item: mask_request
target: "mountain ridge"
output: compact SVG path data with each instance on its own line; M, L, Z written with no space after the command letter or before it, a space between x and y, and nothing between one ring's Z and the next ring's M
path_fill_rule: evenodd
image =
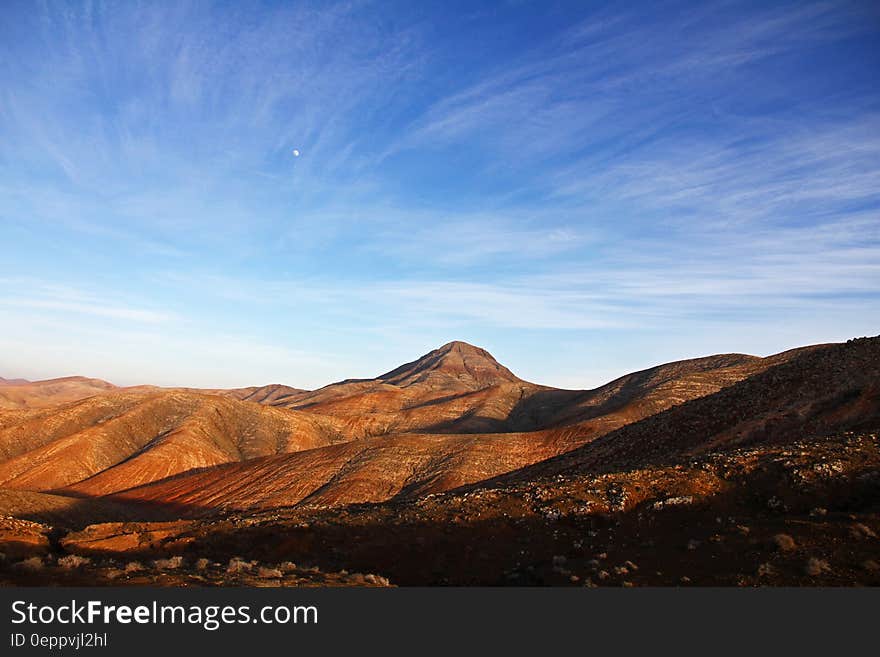
M768 359L754 359L769 366L707 395L696 396L677 406L669 404L662 411L615 425L612 420L603 431L592 434L576 426L561 432L548 429L532 432L501 434L398 434L204 469L118 493L111 499L156 503L169 502L200 511L216 506L241 511L307 504L330 505L385 501L396 498L436 493L497 478L502 482L515 479L520 471L526 479L570 471L578 454L588 454L606 444L614 444L617 435L687 435L693 422L688 410L692 406L713 408L712 399L720 394L737 401L742 395L764 401L725 402L732 417L748 417L768 403L779 404L784 395L773 397L764 388L750 383L754 378L773 380L790 371L795 373L788 378L825 378L830 391L814 387L802 394L808 399L818 399L824 394L831 394L827 416L832 430L839 431L853 428L838 416L846 413L846 406L837 402L833 392L852 377L850 370L861 368L864 372L855 375L854 384L865 387L880 424L880 393L871 392L870 379L880 377L880 372L867 366L870 356L850 357L859 346L834 345L789 351ZM712 364L730 367L757 363L735 356L723 356L714 361L712 356L689 364L699 370ZM677 432L666 428L661 419L671 414L682 417ZM866 352L880 356L880 339L865 346ZM639 373L638 379L648 379L664 370L656 368ZM678 372L689 361L678 361L665 373ZM619 467L645 466L641 461L624 461ZM842 375L833 368L837 362L844 363ZM796 391L801 389L791 382L786 389ZM811 426L806 419L793 427ZM567 440L566 431L581 437ZM555 462L561 466L549 472Z
M212 500L230 495L225 477L234 477L248 500L274 499L280 504L380 501L394 496L438 492L503 475L589 446L607 435L696 399L709 396L783 363L830 347L820 345L796 349L763 358L736 353L677 361L634 372L589 391L560 390L523 381L495 360L488 351L456 340L372 379L334 384L313 392L277 385L227 390L167 389L148 386L110 389L75 402L50 407L0 411L0 488L91 497L143 494L157 501L171 485L177 498L202 505L199 491L213 490ZM273 490L287 491L276 496L264 494ZM263 480L251 478L258 468Z

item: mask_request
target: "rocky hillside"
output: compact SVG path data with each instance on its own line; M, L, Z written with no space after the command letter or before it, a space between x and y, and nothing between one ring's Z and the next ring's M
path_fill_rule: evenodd
M808 435L820 435L849 430L877 430L880 426L880 338L875 336L798 352L794 356L722 390L673 407L621 428L570 452L510 476L528 479L566 472L611 471L665 462L734 446L784 443Z
M682 409L702 395L718 391L725 383L735 389L750 372L754 376L797 359L808 359L827 348L801 350L766 359L737 355L719 356L670 364L624 377L589 394L592 404L585 403L583 393L578 393L578 402L567 405L583 413L596 413L594 418L559 429L493 434L394 434L306 451L185 472L173 478L119 493L114 499L177 505L182 515L210 513L218 509L253 510L302 504L329 505L383 501L400 497L440 492L492 478L537 463L523 475L529 477L554 467L553 455L569 469L569 459L589 450L591 441L606 443L601 437L628 425L636 428L639 419L683 401ZM434 373L435 369L415 367L411 364L392 373L392 378L418 370ZM689 426L682 422L681 428L667 429L664 435L677 436ZM743 404L734 413L745 416L752 410ZM654 437L658 432L649 422L647 431ZM436 366L434 356L422 360ZM323 412L330 413L328 404L319 406Z
M0 415L0 487L19 490L48 491L64 488L67 493L81 495L102 495L152 481L194 468L326 445L344 439L331 419L216 396L177 391L146 393L119 392L96 396L58 407L28 411L10 411Z

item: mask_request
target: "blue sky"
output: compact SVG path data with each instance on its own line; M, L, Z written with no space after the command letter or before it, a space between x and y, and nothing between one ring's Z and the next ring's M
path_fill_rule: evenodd
M589 3L585 2L109 3L4 2L0 42L0 375L36 378L82 373L126 384L229 386L280 382L312 388L346 377L371 377L455 338L479 344L524 378L561 387L593 387L623 373L680 358L735 351L767 355L793 346L879 333L880 302L880 9L868 2Z

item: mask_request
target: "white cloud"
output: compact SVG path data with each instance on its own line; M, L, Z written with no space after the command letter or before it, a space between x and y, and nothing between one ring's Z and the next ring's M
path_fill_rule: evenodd
M21 277L0 278L0 287L4 290L0 305L6 307L8 312L12 309L36 309L63 316L72 315L85 315L109 318L134 323L160 324L174 320L176 315L167 311L124 305L107 298L63 284L47 281Z

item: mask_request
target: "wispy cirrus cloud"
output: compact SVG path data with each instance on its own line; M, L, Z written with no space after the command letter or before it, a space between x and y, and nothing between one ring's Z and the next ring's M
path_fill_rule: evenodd
M261 375L296 383L381 371L428 340L467 339L503 344L547 382L577 380L579 370L623 371L651 339L669 347L663 358L701 348L764 352L804 342L838 339L877 323L880 162L880 104L875 82L877 22L869 7L820 2L609 5L572 5L559 13L530 3L459 16L441 4L377 6L369 3L227 6L198 3L43 5L12 4L0 29L0 250L7 271L31 282L3 285L0 304L25 345L28 325L58 346L68 340L59 327L77 330L81 349L101 348L111 361L132 362L132 345L190 382L200 369L222 376L217 350L189 348L205 335L230 348L258 351ZM548 365L552 347L563 338L574 357ZM356 371L338 372L332 354ZM273 359L292 369L289 377L271 366ZM136 368L159 369L144 355Z
M880 113L865 112L855 117L845 127L819 120L793 129L784 122L770 122L751 132L717 141L666 141L634 157L628 157L599 172L585 163L554 173L555 195L620 201L642 207L677 211L680 219L714 223L771 221L779 224L798 216L802 222L808 215L823 221L830 216L864 211L865 204L880 203Z
M682 120L681 114L670 114L670 108L698 103L689 109L693 115L702 111L699 104L732 96L729 88L751 74L750 67L762 60L870 31L826 3L818 3L762 8L754 14L742 14L736 4L719 3L701 8L678 6L662 16L640 20L636 12L605 10L568 28L554 39L529 45L512 61L507 61L472 85L436 100L407 130L394 145L395 150L434 144L459 144L475 138L483 147L496 147L516 156L514 161L529 167L535 155L543 158L581 152L592 143L606 150L610 138L621 139L625 148Z
M0 278L0 289L2 293L0 305L6 308L7 314L17 309L38 310L63 315L81 315L119 320L134 323L160 324L175 319L175 315L167 311L134 306L84 290L54 282L22 277Z

